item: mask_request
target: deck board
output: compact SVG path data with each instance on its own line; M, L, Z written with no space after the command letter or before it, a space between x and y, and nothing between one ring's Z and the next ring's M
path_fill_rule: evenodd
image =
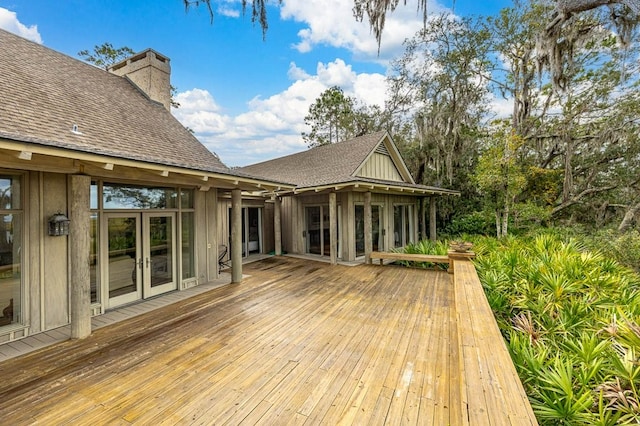
M498 388L502 394L488 399L491 386L515 379L510 371L485 374L492 364L476 345L486 344L493 331L486 308L474 306L479 295L465 287L455 294L451 276L445 272L365 265L355 267L335 266L299 259L273 257L243 267L246 277L241 284L225 285L97 330L87 339L59 343L0 363L0 416L6 424L283 424L452 424L523 424L521 414L512 405L500 405L500 399L511 392L508 386ZM482 407L499 412L491 421L480 413ZM461 333L465 320L481 331ZM456 296L465 297L462 310L455 308Z

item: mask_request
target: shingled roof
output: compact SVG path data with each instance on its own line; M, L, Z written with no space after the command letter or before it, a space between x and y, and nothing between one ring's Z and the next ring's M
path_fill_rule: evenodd
M287 182L296 185L297 189L319 188L333 185L367 183L371 185L389 187L413 189L423 193L460 194L456 191L416 184L408 181L404 182L388 181L357 176L358 170L380 144L387 138L393 144L387 131L380 131L337 143L316 147L305 151L244 167L239 170L253 176ZM407 167L403 163L401 168Z
M236 175L203 145L160 104L150 100L128 80L0 29L0 138L132 160L209 172ZM71 132L75 124L78 132Z
M294 154L259 163L241 168L240 170L253 175L292 183L300 187L318 186L353 181L356 170L383 139L388 132L381 131L334 144L324 145Z

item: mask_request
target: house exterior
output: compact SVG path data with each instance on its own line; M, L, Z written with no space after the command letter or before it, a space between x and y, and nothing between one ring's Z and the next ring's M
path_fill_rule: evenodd
M425 217L426 209L422 208L428 199L430 237L435 239L436 198L445 195L460 195L455 191L416 184L391 137L385 130L334 144L317 147L303 152L241 168L242 172L266 179L287 182L295 185L295 189L279 191L277 196L264 205L265 211L274 210L273 217L281 217L281 249L289 253L323 256L335 263L339 260L350 261L365 259L372 250L381 251L403 246L410 242L417 242L420 219ZM424 218L422 222L423 236L426 227ZM253 209L261 208L256 204Z
M294 186L254 178L229 169L170 114L169 59L150 49L111 67L110 73L2 30L0 34L0 252L0 343L70 324L73 338L90 334L91 318L117 306L194 286L218 277L218 198L231 199L231 239L240 238L241 193L269 193ZM240 243L230 254L235 261L231 279L242 279Z

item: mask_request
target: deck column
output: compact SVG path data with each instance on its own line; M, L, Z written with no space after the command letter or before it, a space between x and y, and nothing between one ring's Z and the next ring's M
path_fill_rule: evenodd
M276 195L274 205L274 235L275 255L278 256L282 255L282 241L281 218L281 205L282 203L280 198Z
M420 216L421 224L420 229L421 233L419 238L422 240L426 240L427 238L427 233L426 210L426 197L421 197L420 200L419 204L420 208Z
M435 196L430 196L430 204L429 233L430 241L435 242L437 238L436 231L436 201Z
M90 250L90 193L91 177L84 175L71 175L70 180L70 211L69 215L70 221L69 237L70 245L70 292L71 337L75 339L85 338L91 334L90 289L90 264L89 260Z
M337 230L337 197L335 192L331 192L329 195L329 226L330 234L329 232L330 244L330 261L333 265L337 264L338 231Z
M370 263L370 255L373 250L372 229L372 216L371 201L372 195L370 191L367 191L364 195L364 225L365 259L366 264Z
M231 279L232 283L240 283L242 280L242 210L241 189L233 189L232 192L231 219Z

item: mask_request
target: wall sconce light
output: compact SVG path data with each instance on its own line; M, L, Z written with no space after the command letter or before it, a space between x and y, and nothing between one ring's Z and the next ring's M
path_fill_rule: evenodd
M60 236L69 235L69 227L70 221L68 217L62 213L58 212L49 218L49 236Z

